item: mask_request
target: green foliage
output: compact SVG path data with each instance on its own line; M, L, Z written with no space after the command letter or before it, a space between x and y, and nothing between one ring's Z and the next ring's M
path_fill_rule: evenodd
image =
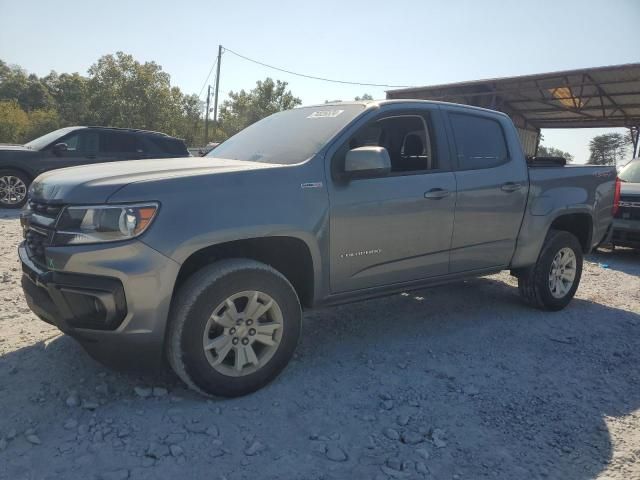
M629 138L619 133L610 133L593 137L589 144L590 152L589 164L601 165L616 165L618 160L622 160L626 154L629 143Z
M370 94L366 93L361 96L357 96L353 99L356 101L366 101L373 100L373 98Z
M287 88L287 82L275 81L270 78L256 82L256 87L249 92L242 90L238 92L229 92L229 99L222 103L219 116L220 122L219 126L224 135L228 137L257 121L279 111L290 109L301 104L301 100L293 95Z
M26 137L31 139L36 138L54 130L60 128L60 119L57 111L53 108L34 110L28 114L29 124L26 134Z
M210 124L209 138L204 140L203 102L195 95L184 94L179 88L171 85L170 76L155 62L139 62L131 55L118 51L115 55L105 55L90 67L86 77L76 73L57 73L53 71L41 78L29 74L18 66L8 65L0 59L0 142L22 143L60 127L75 125L98 125L156 130L184 139L188 145L202 145L210 141L220 141L258 120L278 111L295 107L302 102L287 90L287 83L268 78L257 83L256 88L250 91L230 92L230 99L222 103L218 125Z
M568 152L563 151L554 147L548 147L544 145L539 145L538 148L537 156L544 157L563 157L569 163L573 162L574 156Z
M22 141L29 126L29 120L28 116L21 108L16 100L0 100L0 138L3 142L12 143L18 143Z

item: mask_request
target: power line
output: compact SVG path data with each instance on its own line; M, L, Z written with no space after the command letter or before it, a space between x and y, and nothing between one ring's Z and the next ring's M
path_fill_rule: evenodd
M356 82L332 79L294 72L289 70L273 66L250 58L240 54L223 46L225 52L229 52L240 58L274 70L301 77L334 83L354 85L379 87L398 88L409 88L412 86L404 85L395 85L383 84L360 82Z
M213 71L218 61L217 56L216 59L212 65L210 70L206 78L198 95L198 99L199 98L202 96L202 92L203 92Z

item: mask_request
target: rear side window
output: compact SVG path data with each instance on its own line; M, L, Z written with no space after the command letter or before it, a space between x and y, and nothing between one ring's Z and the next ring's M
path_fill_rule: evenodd
M506 162L508 158L508 152L503 130L499 123L493 119L472 115L465 114L449 113L452 128L456 146L459 169L464 170L489 168L497 166Z
M101 132L101 151L107 153L121 153L125 152L128 153L137 152L135 136L133 135L121 132Z
M188 156L188 151L187 153L186 147L182 141L177 139L158 136L150 136L146 138L148 140L163 152L166 154L175 155L181 155Z

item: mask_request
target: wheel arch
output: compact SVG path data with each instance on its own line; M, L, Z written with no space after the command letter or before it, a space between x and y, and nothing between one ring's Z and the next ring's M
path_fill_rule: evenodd
M584 254L590 253L593 233L593 219L591 214L586 212L574 212L572 213L562 213L555 217L549 226L549 230L558 230L565 231L574 235L580 243Z
M294 288L303 307L311 307L314 302L316 282L316 276L319 266L314 260L312 249L304 239L290 235L277 236L253 237L234 240L213 244L199 249L191 253L183 262L177 276L173 292L174 297L179 288L191 275L205 266L219 260L233 258L249 258L269 265L284 275Z
M24 168L15 166L8 165L6 166L0 166L0 172L5 171L12 171L17 172L24 175L31 182L35 179L34 175Z

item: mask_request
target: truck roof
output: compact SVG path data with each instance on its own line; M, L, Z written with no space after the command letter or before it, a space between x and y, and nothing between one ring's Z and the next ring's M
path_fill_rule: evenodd
M134 133L138 133L152 135L156 135L169 138L177 138L162 132L153 131L149 130L132 128L117 127L113 127L94 125L79 125L77 126L72 126L67 128L74 129L98 129L107 130L120 131Z
M341 105L362 105L366 108L377 108L385 105L394 104L430 104L448 106L486 112L503 116L510 118L505 113L486 108L456 103L431 100L413 99L384 99L380 100L349 101L331 102L322 104L310 105L304 107L340 106Z

